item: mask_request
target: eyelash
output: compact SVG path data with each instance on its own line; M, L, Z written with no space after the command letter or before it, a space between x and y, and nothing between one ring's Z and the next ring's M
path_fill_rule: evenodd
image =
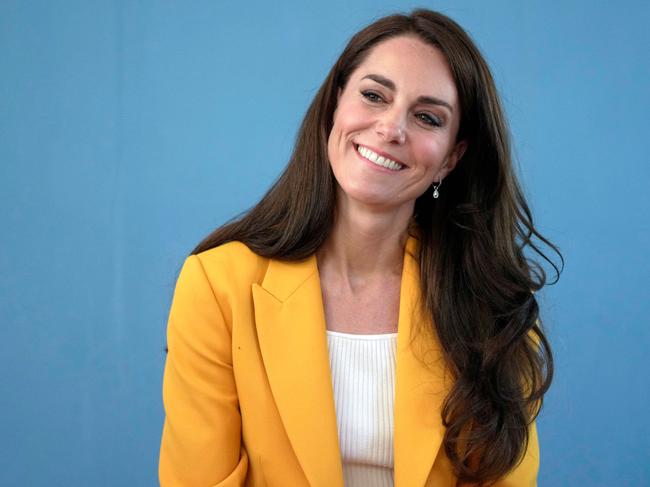
M442 127L442 122L436 117L434 117L426 113L420 113L416 115L417 118L427 125L433 127ZM373 103L378 103L379 101L383 101L383 98L377 93L373 91L366 90L361 92L362 96L370 102Z
M372 91L364 91L360 93L365 97L365 98L374 103L380 100L381 100L381 96L376 93ZM375 97L377 98L372 98Z

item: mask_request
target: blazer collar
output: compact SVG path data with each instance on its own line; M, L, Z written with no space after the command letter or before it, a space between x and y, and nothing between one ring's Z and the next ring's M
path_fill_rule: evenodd
M316 256L300 261L270 260L262 285L252 284L257 331L264 364L275 401L292 446L311 486L344 487L326 335L326 326ZM441 405L446 395L442 355L435 339L428 331L431 327L430 319L421 309L419 299L419 267L417 257L419 242L411 236L406 242L401 284L397 347L394 416L394 477L396 487L425 485L442 441L443 429L440 417Z

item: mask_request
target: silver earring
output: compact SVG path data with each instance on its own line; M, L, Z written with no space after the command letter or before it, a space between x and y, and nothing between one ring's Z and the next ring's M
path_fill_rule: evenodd
M442 180L435 184L434 182L433 187L433 193L432 195L434 199L437 199L439 197L439 193L438 189L440 188L442 181Z

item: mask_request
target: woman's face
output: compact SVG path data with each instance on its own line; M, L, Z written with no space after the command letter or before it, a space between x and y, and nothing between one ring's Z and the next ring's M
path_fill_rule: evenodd
M425 192L433 183L441 180L453 169L465 148L465 142L455 143L460 120L460 109L455 84L445 57L439 50L412 36L399 36L377 44L350 77L344 89L339 92L338 101L328 142L328 155L333 172L341 190L339 196L378 209L403 209L412 212L415 199Z

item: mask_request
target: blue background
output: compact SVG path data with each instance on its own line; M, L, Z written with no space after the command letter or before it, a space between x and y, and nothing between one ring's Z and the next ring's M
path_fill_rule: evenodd
M255 203L286 164L300 120L325 75L352 33L380 15L421 5L450 14L473 35L491 65L509 115L521 177L541 231L560 246L568 263L559 284L542 293L542 306L558 363L556 380L539 419L541 449L540 486L650 486L649 298L648 135L650 106L649 7L648 2L594 2L448 1L415 3L396 1L265 2L195 1L4 1L0 3L0 220L0 486L151 486L157 483L157 459L163 416L161 396L166 320L176 276L185 255L207 232Z

